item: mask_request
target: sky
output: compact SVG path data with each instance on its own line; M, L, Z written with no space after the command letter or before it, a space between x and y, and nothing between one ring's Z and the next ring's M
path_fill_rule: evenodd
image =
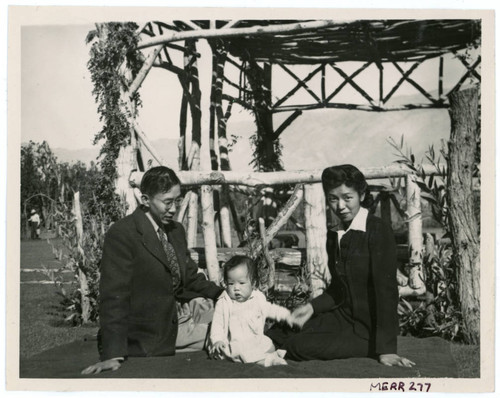
M46 140L52 148L63 148L72 150L91 147L95 133L99 131L101 125L98 118L97 107L92 94L93 85L87 66L90 46L85 43L86 33L95 28L93 24L72 24L68 25L30 25L21 27L21 142ZM143 105L139 110L139 123L150 140L178 137L179 109L182 92L178 80L174 74L158 68L152 68L140 89ZM437 61L419 67L412 77L425 87L430 85L437 90ZM209 92L205 82L210 82L210 55L207 44L201 40L197 46L202 55L199 61L200 79L202 83L202 92ZM358 76L356 82L375 95L379 79L374 65ZM282 95L294 86L295 82L283 72L276 70L273 79L273 93L278 96ZM339 95L337 101L359 101L359 95L348 84ZM248 112L242 110L239 106L235 106L230 122L234 123L243 120L252 120ZM462 67L450 67L445 63L448 84L457 80L457 76L464 71ZM410 95L419 93L410 85L404 82L399 95ZM297 74L304 77L316 66L305 66L294 69ZM393 84L399 79L400 74L388 65L385 76L392 76ZM353 71L360 66L356 63L347 63L342 67L347 71ZM309 95L303 89L298 98L302 101L311 101ZM203 96L202 101L202 109L208 109L208 96ZM314 85L320 79L318 74L309 84ZM341 81L337 74L337 84ZM237 81L237 77L233 74L233 79Z
M23 142L47 140L51 146L72 149L86 148L92 145L94 134L99 131L101 125L97 112L97 105L92 94L93 85L87 68L90 46L84 42L89 31L95 28L94 24L78 25L24 26L21 31L22 56L21 61L21 136ZM150 139L167 138L178 138L178 113L182 92L175 74L153 67L140 89L143 105L139 110L139 123ZM209 68L207 62L210 58L205 56L199 61L200 79L207 81ZM245 112L235 112L234 118L248 119L249 115ZM203 41L199 45L201 51L208 55L208 46Z

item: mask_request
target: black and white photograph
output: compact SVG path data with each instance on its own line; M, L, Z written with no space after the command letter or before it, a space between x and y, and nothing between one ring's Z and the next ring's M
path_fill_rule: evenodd
M494 15L494 10L441 10L291 9L9 6L9 76L7 230L7 340L6 389L63 391L104 390L156 391L487 392L494 391L494 271Z

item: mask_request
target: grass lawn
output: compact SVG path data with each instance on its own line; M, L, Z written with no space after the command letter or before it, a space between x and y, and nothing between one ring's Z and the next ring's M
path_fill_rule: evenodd
M451 347L451 353L457 365L458 370L458 374L460 378L480 378L480 345L468 345L456 343L452 343L450 349Z
M56 311L60 298L56 294L56 288L52 285L26 285L21 285L20 294L20 357L29 357L48 349L59 345L71 342L78 339L82 339L86 336L94 336L97 332L97 325L82 327L72 327L64 323L62 315Z

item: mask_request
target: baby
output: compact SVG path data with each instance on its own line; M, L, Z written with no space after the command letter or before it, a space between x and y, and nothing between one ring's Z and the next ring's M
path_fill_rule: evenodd
M264 335L264 325L267 318L292 324L291 315L288 309L268 302L263 293L256 289L257 272L255 264L251 258L244 256L235 256L225 263L224 270L224 279L226 286L226 291L222 293L216 304L211 329L210 337L211 345L209 351L212 357L216 359L227 359L235 362L254 363L265 366L286 365L284 350L276 350L270 338Z

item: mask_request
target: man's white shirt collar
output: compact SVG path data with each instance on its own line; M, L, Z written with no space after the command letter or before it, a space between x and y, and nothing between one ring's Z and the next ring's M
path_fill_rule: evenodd
M161 228L154 219L151 214L150 211L146 211L145 213L148 218L152 224L156 233L158 236L159 238L159 234L158 229L160 229Z

